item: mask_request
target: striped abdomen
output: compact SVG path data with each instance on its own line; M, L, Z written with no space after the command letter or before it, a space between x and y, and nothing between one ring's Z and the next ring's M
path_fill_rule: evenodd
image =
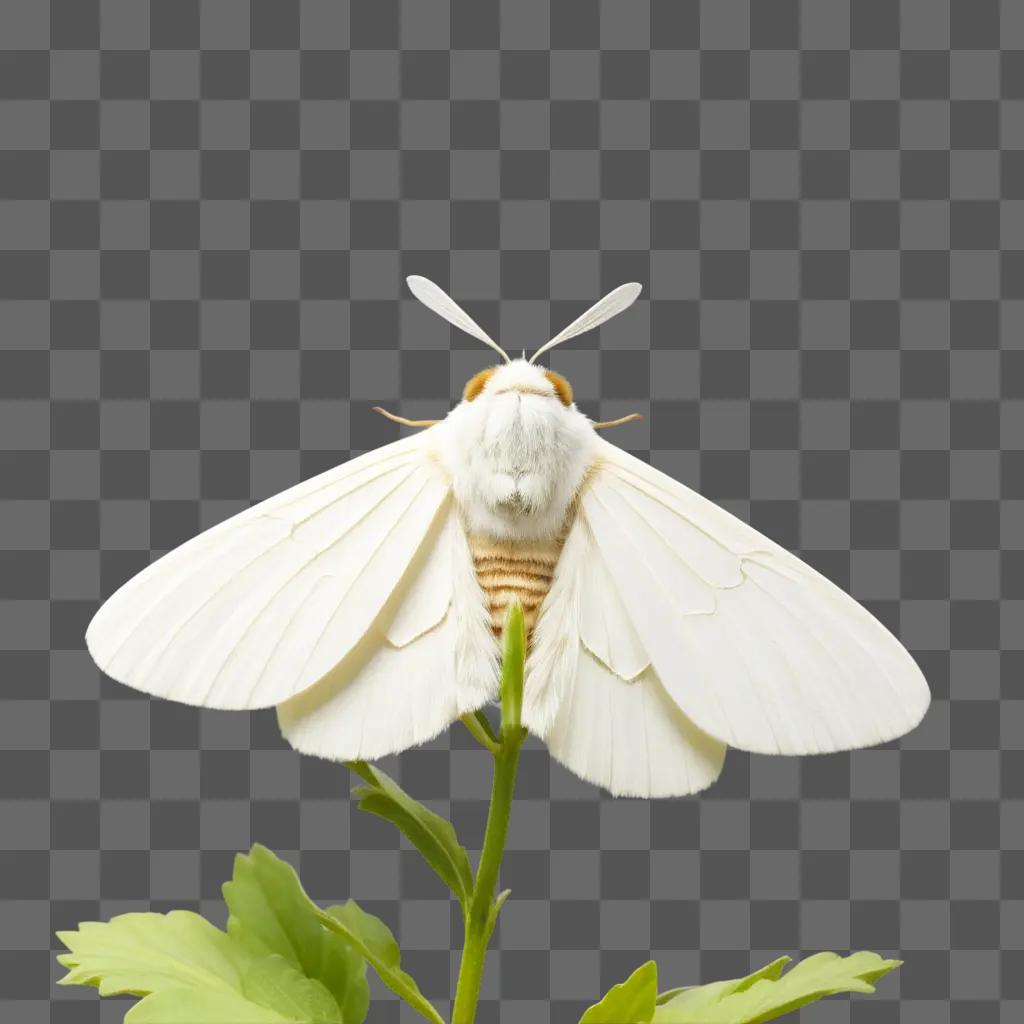
M536 621L540 606L550 587L564 539L516 541L471 535L470 542L477 577L486 598L494 634L500 636L510 602L517 597L522 605L527 633L531 631Z

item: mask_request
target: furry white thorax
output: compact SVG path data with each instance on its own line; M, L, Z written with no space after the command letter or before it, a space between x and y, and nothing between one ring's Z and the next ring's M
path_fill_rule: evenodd
M438 431L441 458L452 479L454 492L470 531L513 540L556 537L564 525L566 513L579 488L593 456L596 434L587 418L574 406L564 407L542 368L519 359L496 369L479 396L452 409Z

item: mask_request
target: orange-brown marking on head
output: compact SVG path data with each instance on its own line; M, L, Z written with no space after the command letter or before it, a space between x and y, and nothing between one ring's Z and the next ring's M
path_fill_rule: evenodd
M488 381L497 369L497 367L489 367L475 374L466 384L464 388L463 397L464 401L472 401L481 394Z
M573 399L573 393L572 388L568 381L561 375L551 370L546 370L545 375L554 388L557 396L562 403L567 407L572 405Z

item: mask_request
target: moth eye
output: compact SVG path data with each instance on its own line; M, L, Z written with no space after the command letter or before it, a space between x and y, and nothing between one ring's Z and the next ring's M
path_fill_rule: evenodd
M546 370L545 375L554 388L557 396L565 407L571 406L573 401L573 395L572 388L568 381L559 374L550 370Z
M496 367L490 367L481 371L476 374L466 383L463 394L464 401L473 401L482 392L488 381L495 371Z

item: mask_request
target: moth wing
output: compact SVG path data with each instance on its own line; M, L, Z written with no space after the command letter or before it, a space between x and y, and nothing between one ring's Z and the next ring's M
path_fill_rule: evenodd
M335 760L374 759L425 742L445 730L455 719L495 698L498 693L498 648L491 631L487 606L476 577L468 540L456 503L450 499L438 527L431 535L409 585L393 600L394 611L381 615L354 650L312 686L277 707L282 734L300 752Z
M662 797L698 792L714 782L722 770L726 746L698 729L668 695L630 623L617 592L596 549L596 541L585 519L577 514L568 536L533 634L525 684L523 719L529 729L544 739L552 756L576 775L619 796Z
M593 537L595 554L605 567L636 638L669 697L700 730L727 744L747 751L776 754L808 754L860 748L900 737L919 723L931 701L928 686L916 662L895 637L862 606L810 566L699 494L601 439L595 469L581 493L578 513Z
M190 704L219 708L260 708L274 705L313 685L360 644L410 577L410 569L450 500L450 483L432 459L433 441L428 430L370 452L289 489L221 523L160 558L119 589L101 607L89 625L85 641L94 660L111 677L145 692ZM434 596L439 603L450 591Z

